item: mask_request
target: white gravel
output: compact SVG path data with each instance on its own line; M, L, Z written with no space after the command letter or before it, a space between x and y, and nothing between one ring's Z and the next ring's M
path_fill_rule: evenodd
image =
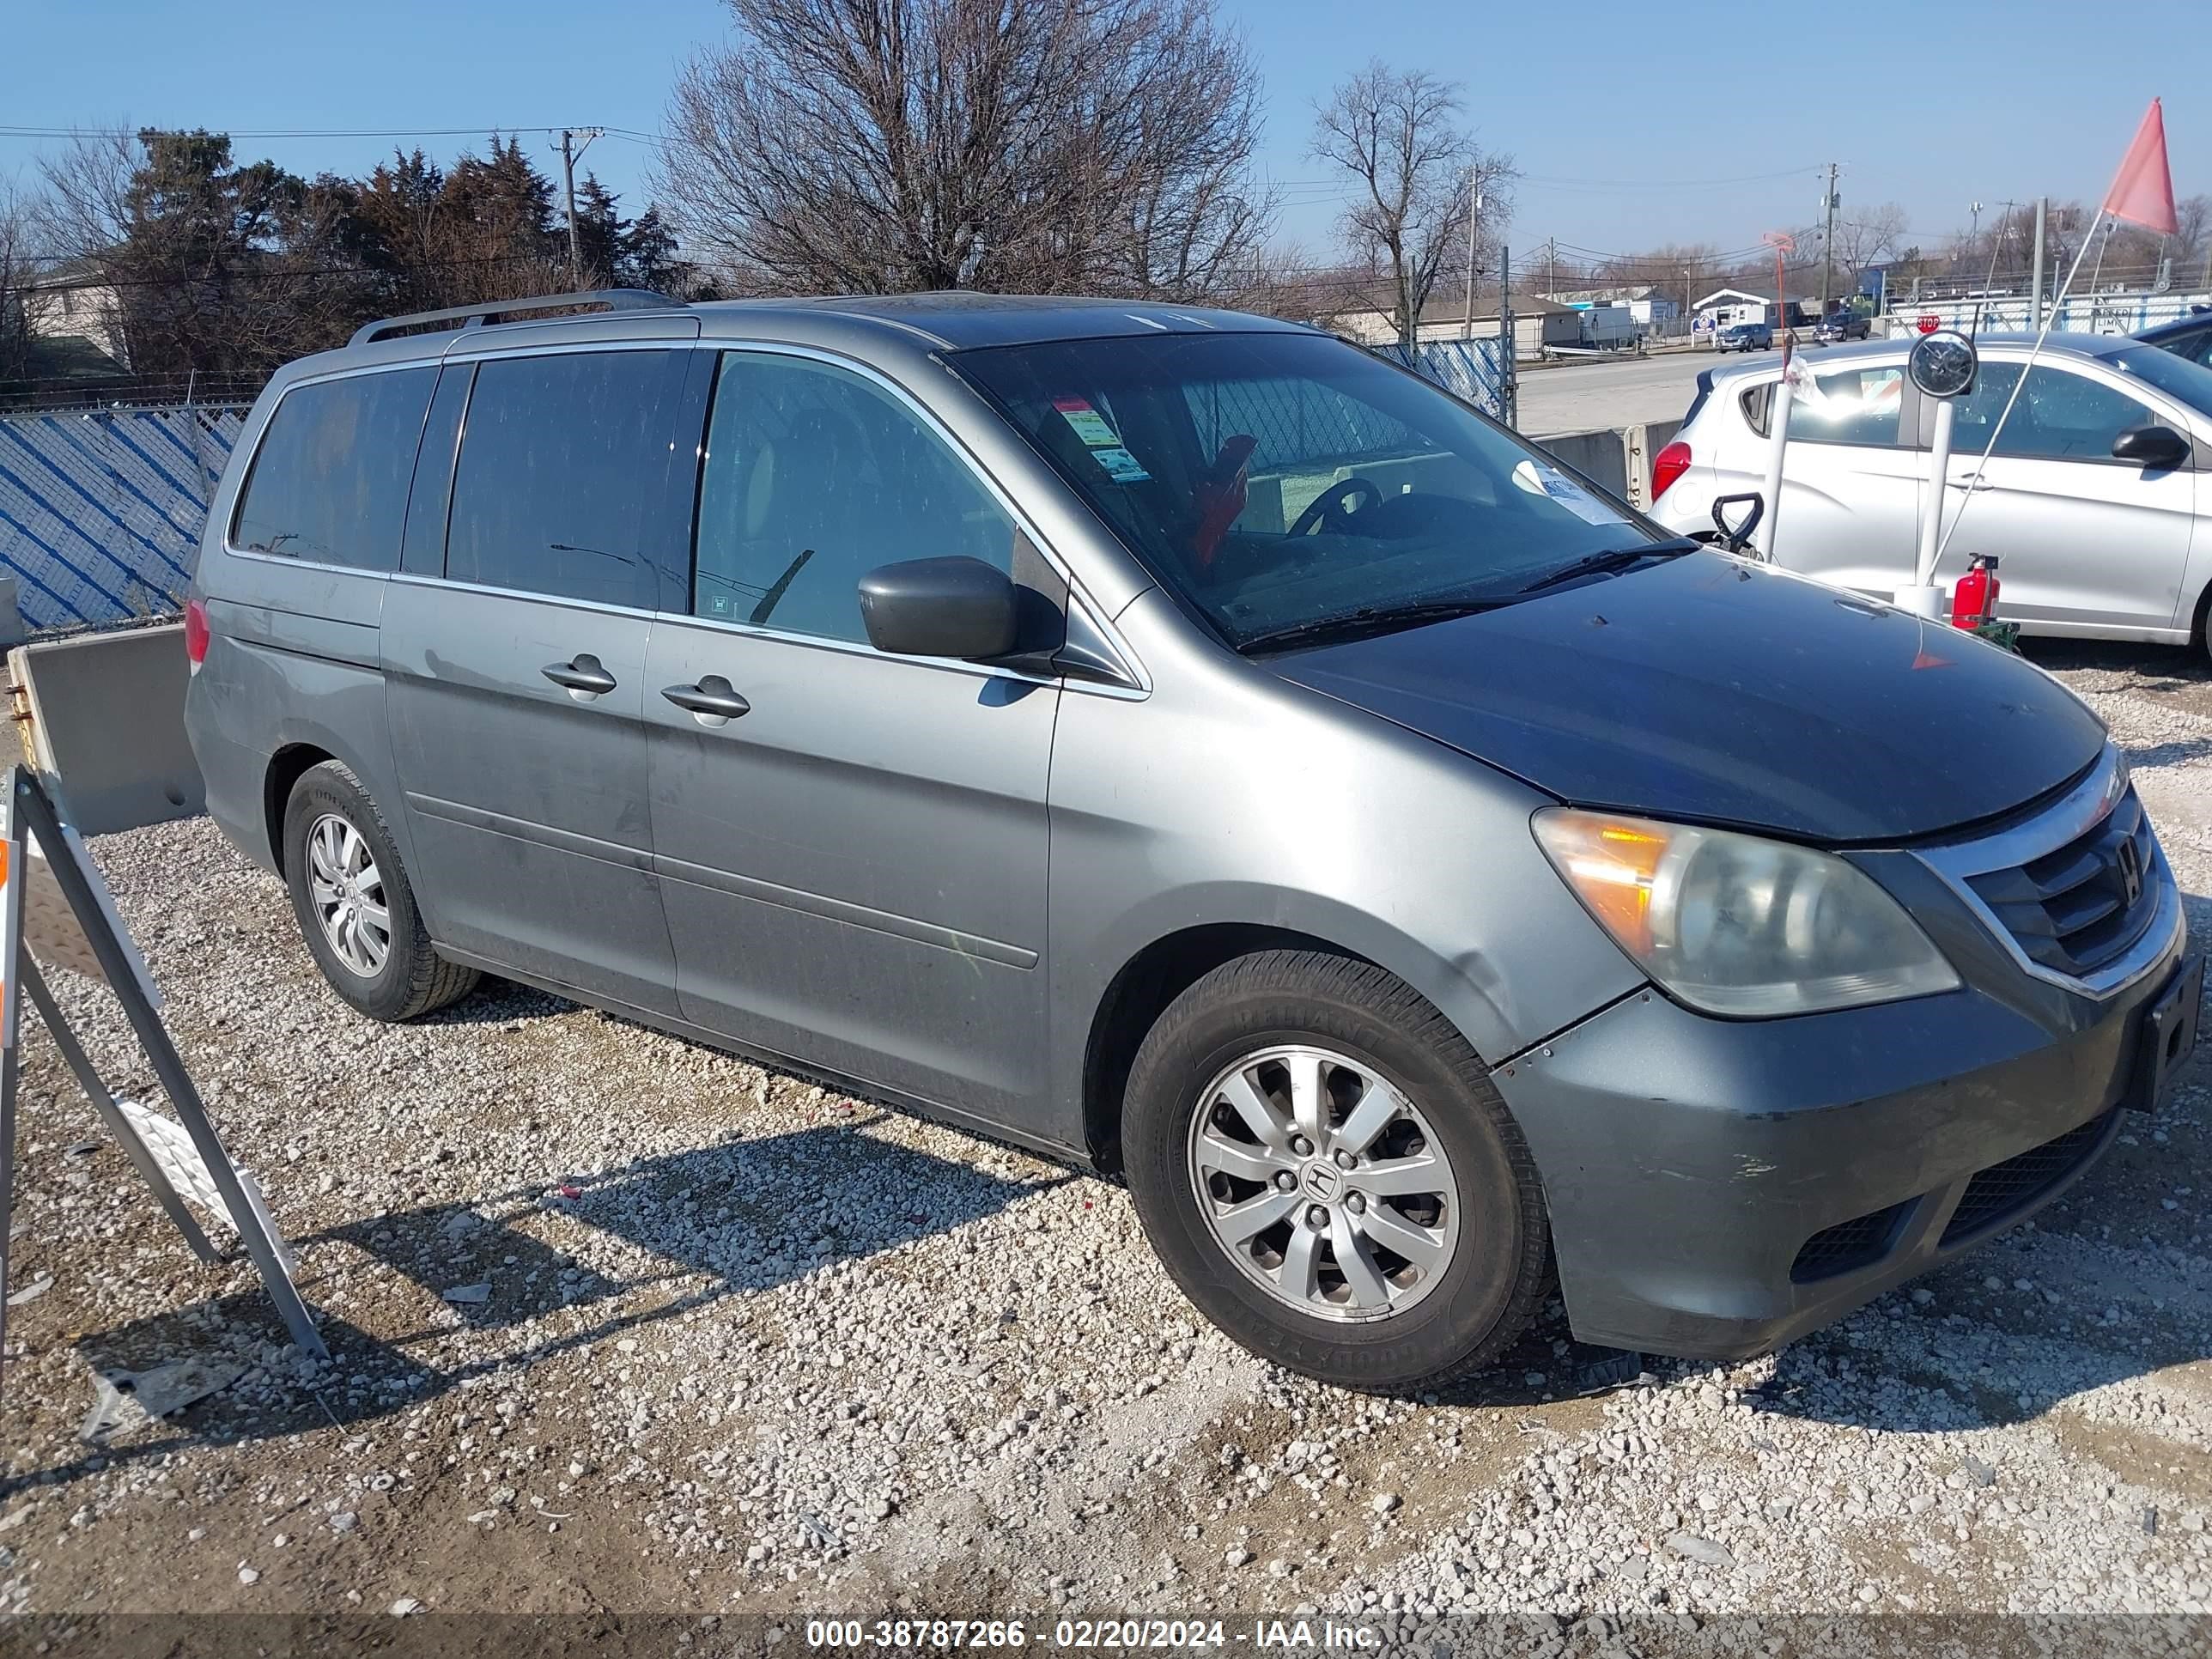
M536 994L499 988L410 1028L362 1021L325 991L296 939L283 893L197 821L98 839L92 846L170 1000L170 1020L231 1147L263 1178L335 1349L327 1368L294 1355L243 1265L198 1266L136 1186L33 1019L27 1019L15 1281L52 1287L9 1313L5 1401L12 1451L0 1482L0 1610L564 1610L1006 1613L1330 1609L1412 1628L1458 1612L1535 1613L1607 1640L1630 1620L1742 1613L2212 1612L2212 1281L2203 1200L2212 1182L2202 1074L2040 1221L1773 1358L1733 1368L1662 1364L1609 1395L1578 1397L1583 1365L1555 1310L1502 1370L1446 1401L1371 1401L1274 1373L1204 1326L1153 1263L1121 1190ZM2161 658L2064 668L2128 747L2203 938L2211 937L2212 696ZM191 1353L251 1362L231 1389L94 1452L76 1438L94 1363L143 1366ZM67 1012L121 1091L148 1099L152 1084L103 993L57 973Z

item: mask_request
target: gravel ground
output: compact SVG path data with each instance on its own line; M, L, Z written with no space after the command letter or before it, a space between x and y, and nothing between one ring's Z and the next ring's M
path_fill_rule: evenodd
M2202 1071L2158 1120L2134 1120L2100 1170L2034 1224L1777 1356L1733 1368L1664 1363L1608 1394L1577 1389L1595 1354L1570 1345L1556 1307L1505 1368L1446 1401L1377 1401L1275 1373L1205 1327L1154 1265L1121 1190L534 993L495 988L414 1027L373 1025L330 995L297 940L283 894L198 820L94 840L91 846L169 998L169 1020L233 1150L263 1176L335 1352L327 1368L300 1362L243 1266L196 1264L106 1141L36 1020L27 1020L14 1287L47 1286L10 1310L5 1405L13 1449L0 1484L0 1609L33 1612L869 1613L900 1606L942 1616L1318 1608L1412 1625L1466 1611L1544 1613L1600 1640L1659 1615L2212 1612L2212 1273L2204 1217L2212 1160ZM2212 677L2176 653L2048 647L2037 652L2112 724L2182 878L2199 939L2212 933ZM245 1365L230 1388L94 1450L77 1439L95 1365L135 1368L194 1354ZM103 992L56 974L68 1013L121 1092L147 1099L153 1085Z

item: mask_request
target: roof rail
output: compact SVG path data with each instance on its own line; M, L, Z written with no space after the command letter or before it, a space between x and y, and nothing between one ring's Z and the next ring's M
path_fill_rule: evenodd
M507 300L406 314L374 321L361 327L350 337L349 346L358 346L409 328L434 324L455 323L465 328L477 327L509 314L597 304L610 310L678 308L685 303L648 289L622 288Z

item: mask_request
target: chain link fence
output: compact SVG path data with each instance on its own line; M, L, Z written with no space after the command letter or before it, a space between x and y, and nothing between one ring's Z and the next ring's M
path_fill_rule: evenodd
M1495 418L1510 423L1510 369L1499 340L1491 339L1426 341L1409 349L1395 343L1373 348L1376 354L1409 368Z

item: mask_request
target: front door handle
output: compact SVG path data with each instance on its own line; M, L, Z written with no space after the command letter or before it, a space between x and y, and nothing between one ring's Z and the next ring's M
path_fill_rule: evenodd
M1994 488L1992 482L1985 477L1962 480L1946 480L1946 487L1960 490L1986 491Z
M725 720L742 716L750 711L750 702L736 691L726 678L718 675L703 676L696 684L670 686L660 694L672 703L704 718Z
M615 690L618 683L596 657L589 653L580 653L568 662L548 665L540 671L548 680L571 691L600 695Z

